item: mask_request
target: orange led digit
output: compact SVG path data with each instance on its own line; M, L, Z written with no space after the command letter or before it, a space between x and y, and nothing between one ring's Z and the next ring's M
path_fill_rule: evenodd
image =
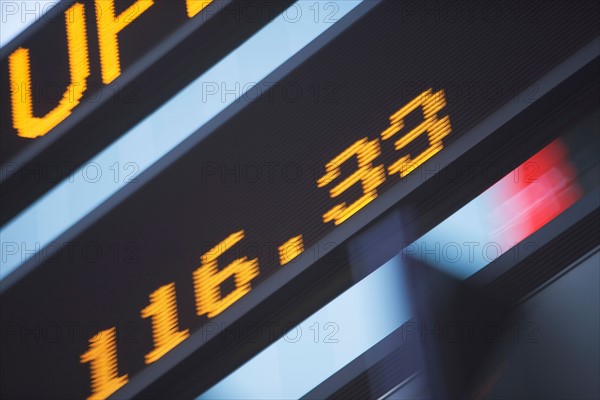
M20 137L32 139L46 134L70 115L73 108L79 104L82 97L87 88L87 80L90 74L87 37L84 8L83 4L76 3L65 12L65 20L67 37L70 74L70 83L58 105L43 117L34 117L33 112L33 101L29 49L19 48L9 56L9 70L11 87L15 88L11 94L11 99L13 119L13 125Z
M372 164L373 160L380 155L380 148L378 139L369 142L367 138L363 138L355 143L339 155L326 165L326 174L321 178L317 182L318 187L323 187L328 185L341 175L340 165L356 155L358 163L358 169L351 175L335 186L330 191L330 198L336 198L349 188L359 182L362 184L363 194L361 197L349 206L344 202L335 206L323 215L323 222L334 221L335 225L339 225L377 197L377 193L376 188L385 181L384 165L379 165L375 167Z
M112 328L100 332L90 339L90 347L88 351L82 355L80 359L81 363L90 363L91 377L91 385L92 393L87 400L96 400L105 399L128 382L128 375L118 376L116 344L116 328Z
M410 155L403 156L397 161L387 168L390 175L400 173L400 177L404 177L441 150L443 147L442 139L446 136L451 133L451 129L450 120L448 116L438 119L437 113L445 107L446 103L443 89L433 95L431 89L429 89L400 109L390 117L391 126L381 133L382 140L388 140L405 127L403 119L410 113L421 106L423 111L424 121L415 128L405 134L398 140L394 144L396 150L401 150L416 138L424 133L428 133L429 147L415 158Z
M96 0L95 3L100 55L102 79L104 84L109 84L117 78L121 73L118 35L120 32L154 4L154 0L138 0L127 9L117 16L115 14L115 0Z
M365 136L351 145L325 165L325 174L315 182L319 188L330 186L329 192L330 198L336 199L359 183L363 194L350 204L340 202L321 216L324 223L333 222L338 226L379 196L377 189L386 179L386 167L382 164L374 165L375 159L381 155L380 138L370 140ZM197 316L216 317L245 295L251 291L251 283L259 274L258 259L238 258L221 268L217 261L245 237L244 229L232 234L201 256L201 264L192 274L195 305ZM446 105L443 89L434 94L430 88L390 116L391 126L381 133L382 140L389 140L405 127L404 117L421 107L424 119L417 127L404 134L393 143L396 150L402 150L423 133L428 133L429 148L414 158L407 154L387 168L390 175L399 173L402 178L443 148L442 139L451 132L449 116L438 118L438 114ZM141 318L151 318L153 349L145 355L145 363L150 364L158 360L190 336L189 329L180 330L177 306L175 283L169 283L150 293L150 303L141 312ZM115 339L115 328L102 332L90 340L90 350L80 357L82 363L90 362L92 374L92 398L104 398L127 382L127 375L118 378ZM304 237L300 234L286 241L278 247L280 266L287 265L304 251ZM342 176L341 165L356 160L357 168L347 177ZM227 293L223 293L222 284L233 277L234 288Z
M251 290L251 281L259 274L258 263L257 259L248 260L246 256L235 260L225 267L219 270L217 262L217 258L238 242L244 238L244 231L242 230L231 235L201 257L202 266L193 272L193 277L196 300L197 314L201 316L205 314L210 318L215 317ZM222 296L220 285L232 275L235 279L235 289L225 296Z
M145 356L145 363L149 364L158 360L184 340L189 337L189 330L180 331L179 326L176 299L175 284L171 283L159 288L150 295L150 304L142 310L141 314L142 318L146 318L151 317L152 325L152 333L154 345L154 349Z
M188 17L191 18L193 17L201 11L211 3L214 1L212 0L186 0L186 8Z

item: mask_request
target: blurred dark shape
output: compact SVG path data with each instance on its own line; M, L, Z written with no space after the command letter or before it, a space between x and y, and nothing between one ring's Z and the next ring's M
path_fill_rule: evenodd
M501 362L484 372L496 344L502 341L509 323L517 317L512 306L490 297L483 290L411 258L408 262L412 298L416 313L414 321L417 326L424 352L426 381L431 398L439 399L476 398L481 390L495 381L504 368Z
M596 251L592 254L587 256L570 266L567 272L522 302L518 307L519 319L512 325L503 342L496 346L494 353L487 362L487 369L497 369L501 363L505 365L505 370L488 390L481 393L481 398L490 399L522 398L535 399L600 399L600 252Z
M491 292L456 279L434 268L412 259L408 260L411 279L411 290L416 311L415 322L419 324L419 332L425 356L425 374L427 389L432 398L509 399L599 399L600 394L600 254L597 250L567 268L566 272L516 304L508 304L491 297Z

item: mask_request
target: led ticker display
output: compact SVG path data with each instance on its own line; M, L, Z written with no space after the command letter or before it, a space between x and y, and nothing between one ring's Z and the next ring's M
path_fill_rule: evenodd
M515 96L596 36L595 18L583 9L559 3L537 11L535 23L519 20L510 12L492 22L459 21L431 25L407 18L398 2L383 2L277 83L270 92L256 98L198 144L188 149L154 178L145 183L96 222L59 247L48 259L32 260L41 264L2 294L2 324L9 328L2 344L3 362L31 364L26 375L12 369L2 369L2 394L23 393L33 397L51 393L58 397L105 397L136 379L136 375L149 365L160 363L213 318L224 317L239 303L252 301L253 291L281 269L294 268L297 257L310 251L315 258L337 244L319 242L328 234L349 221L387 191L420 174L424 163L435 161L434 157L505 103L515 101ZM72 338L50 343L45 339L33 344L29 334L37 322L42 330L50 323L71 327ZM334 87L328 95L314 96L314 88ZM296 85L298 96L290 97L280 90ZM547 46L554 41L561 41L560 47Z
M4 224L128 130L135 122L154 110L191 80L207 71L286 8L292 0L277 2L263 1L207 0L68 0L59 2L26 31L0 50L0 73L2 77L0 108L0 156L2 160L0 179L6 204L0 211L0 223ZM16 3L7 12L21 12L26 3ZM110 120L110 130L105 124Z
M223 254L245 238L245 232L241 230L230 235L200 257L200 266L192 274L196 311L196 315L214 318L252 290L252 283L260 274L258 258L250 259L246 256L238 258L223 266L218 265ZM329 192L331 199L339 198L352 186L358 185L362 186L362 195L350 205L342 202L323 214L323 223L333 222L338 226L377 197L377 187L386 180L386 169L383 165L373 166L373 161L381 155L378 138L370 142L368 138L363 138L351 145L326 165L327 173L316 182L318 187L334 186ZM419 136L426 136L429 146L420 154L407 154L387 168L388 174L405 176L443 148L442 138L451 133L449 116L437 117L445 105L444 93L428 90L408 104L402 107L390 117L391 127L381 133L382 138L388 139L397 133L399 138L394 147L400 151ZM179 326L175 282L171 282L157 289L149 295L150 303L141 312L142 318L151 320L153 348L145 355L145 363L150 364L157 361L189 336L189 329L182 330ZM99 333L90 339L90 348L81 356L81 363L90 363L92 393L90 399L106 397L127 382L127 375L118 376L115 328L112 327ZM292 261L303 249L302 235L297 235L279 246L279 264L284 265ZM405 116L419 109L423 109L423 121L413 129L401 133ZM356 162L358 168L345 178L341 177L340 165L352 160ZM227 293L221 287L228 279L233 279L233 289Z
M50 50L40 48L41 41L32 40L9 52L8 56L2 58L3 70L9 73L3 77L3 82L7 82L10 96L7 102L3 101L3 115L7 120L2 127L2 139L10 148L3 151L3 158L9 158L28 142L15 138L10 140L11 136L27 139L33 139L44 136L70 116L72 112L90 92L89 83L98 89L99 84L108 85L114 81L138 59L151 50L153 45L190 19L197 17L202 10L208 8L213 1L199 0L164 1L156 0L117 1L112 0L77 1L69 5L59 5L44 18L50 22L43 27L44 33L52 37L55 43ZM50 101L44 94L47 86L57 81L63 90L55 101ZM147 40L139 41L144 35Z

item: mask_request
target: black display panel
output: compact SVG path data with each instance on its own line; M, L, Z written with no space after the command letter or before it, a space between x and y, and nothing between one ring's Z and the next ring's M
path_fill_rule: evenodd
M206 20L216 14L226 3L207 1L203 10L198 6L201 2L193 0L170 1L138 0L117 1L111 0L62 1L42 16L32 32L23 40L18 39L2 49L1 69L3 86L2 113L2 160L9 160L37 139L52 134L53 130L70 118L75 109L85 102L99 102L100 90L109 85L176 30L196 17ZM135 88L131 87L129 92L123 94L131 103L136 97Z
M0 117L0 182L4 205L0 211L0 224L5 224L55 185L67 178L79 167L180 90L191 80L206 71L290 5L292 0L274 2L270 0L243 1L227 0L86 0L60 2L23 33L0 50L1 98ZM21 3L7 4L7 12L20 11Z
M300 248L311 249L313 245L393 186L401 185L407 173L434 156L508 101L532 102L535 98L535 81L596 36L597 9L590 3L551 2L546 5L506 3L499 14L436 20L433 14L407 12L400 2L383 2L278 83L272 90L252 102L148 182L139 185L137 190L94 224L60 246L60 250L2 293L2 396L75 398L109 394L150 364L168 359L168 350L239 301L252 302L252 290L283 268L294 268L294 257ZM90 366L97 361L102 372L90 379ZM277 88L299 88L296 96Z

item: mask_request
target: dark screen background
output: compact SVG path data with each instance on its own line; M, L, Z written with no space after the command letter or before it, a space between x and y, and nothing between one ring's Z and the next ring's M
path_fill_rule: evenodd
M536 85L531 88L531 99L513 97L598 34L596 10L591 2L539 2L523 6L503 2L499 16L475 12L474 17L443 18L443 10L413 14L398 2L384 2L286 77L270 92L257 99L205 139L81 234L74 240L75 244L45 262L2 295L2 325L16 328L19 333L2 335L2 396L77 398L89 396L89 366L78 361L88 347L88 341L97 331L119 326L118 350L119 374L128 373L130 381L144 366L144 355L152 349L151 322L139 316L153 290L174 281L176 285L180 328L195 332L208 318L196 316L191 272L200 266L200 255L234 232L244 229L247 237L223 258L220 265L240 256L259 257L260 275L252 283L254 288L281 268L293 268L293 263L280 267L274 247L301 233L308 248L334 229L333 223L323 224L321 215L341 200L329 199L328 188L317 188L316 179L324 173L325 164L360 138L376 139L389 124L388 117L427 88L445 89L448 104L439 116L450 115L452 132L443 142L449 144L507 101L533 101ZM390 140L381 143L382 155L374 163L388 165L400 157ZM387 176L378 193L402 182L399 176ZM350 204L361 194L357 187L340 196ZM355 169L354 158L341 168L344 177ZM56 326L62 333L56 340L43 332ZM436 3L414 3L412 7L436 7ZM256 180L251 170L259 165L262 176ZM416 141L413 151L420 151L427 143ZM224 176L220 173L224 168L239 171ZM273 180L267 172L267 162L273 166ZM292 87L299 88L301 95L294 97ZM406 120L417 125L419 117ZM243 301L253 301L251 292Z
M59 4L41 18L48 22L38 33L19 45L29 50L32 86L34 103L33 112L35 116L43 116L57 106L70 82L69 64L64 12L75 2L67 1ZM136 18L118 34L120 62L122 72L131 67L134 63L151 50L167 36L189 20L186 13L185 1L172 1L158 0L150 8ZM1 136L0 156L4 162L9 160L34 141L19 137L12 124L9 77L9 56L4 51L0 70L2 75ZM90 75L88 79L88 88L81 102L98 101L98 90L105 86L102 82L94 0L79 0L84 4L89 55ZM119 15L135 2L135 0L116 1L115 14ZM128 96L130 101L136 101L135 90L131 90L122 96Z

